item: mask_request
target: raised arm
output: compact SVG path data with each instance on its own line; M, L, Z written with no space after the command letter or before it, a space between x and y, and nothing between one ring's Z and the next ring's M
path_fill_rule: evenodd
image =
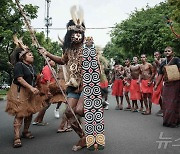
M54 61L55 62L61 65L63 65L67 63L68 59L68 57L66 53L61 57L57 56L56 56L52 54L47 51L45 51L47 50L43 48L39 48L39 52L44 55L48 57Z

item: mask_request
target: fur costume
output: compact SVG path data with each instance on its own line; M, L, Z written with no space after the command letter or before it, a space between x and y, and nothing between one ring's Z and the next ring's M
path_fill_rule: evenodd
M83 43L85 35L84 34L85 30L85 26L83 22L83 13L81 8L80 11L77 11L76 7L74 5L71 9L71 12L72 20L69 21L67 25L67 32L64 39L63 49L64 49L63 61L67 64L67 76L66 87L67 85L70 90L76 90L76 92L80 92L82 89L81 90L82 84L82 55Z
M7 94L7 100L6 113L7 111L10 115L18 117L26 117L39 111L46 105L45 100L49 99L46 97L45 93L40 93L36 95L35 95L28 89L20 85L18 85L14 83L13 82ZM20 61L23 56L28 52L30 52L29 48L23 44L22 40L19 40L15 35L14 37L14 41L17 47L16 48L11 57L12 59L11 61L14 66L18 61ZM37 85L36 85L37 87L39 86Z

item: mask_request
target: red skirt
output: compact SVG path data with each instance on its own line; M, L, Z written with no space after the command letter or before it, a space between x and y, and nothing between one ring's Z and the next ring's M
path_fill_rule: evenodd
M130 91L130 100L141 100L142 99L141 95L140 86L137 82L139 80L135 79L133 79L131 80Z
M124 81L128 83L126 84L125 84L124 88L124 92L129 92L130 91L130 87L131 81L130 80L126 80Z
M115 80L112 87L112 95L115 96L123 96L123 80L119 79L120 80Z
M158 86L155 92L153 89L152 99L152 103L157 104L159 104L159 101L161 96L163 85L163 79Z
M107 88L108 86L108 81L106 80L102 82L100 82L100 87L103 88Z
M152 95L153 91L153 85L152 83L149 87L148 84L149 80L142 80L141 83L141 89L142 93L151 93Z

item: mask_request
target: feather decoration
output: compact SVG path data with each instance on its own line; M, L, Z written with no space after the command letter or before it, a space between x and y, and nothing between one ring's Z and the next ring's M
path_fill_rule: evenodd
M77 9L75 5L73 6L72 6L70 10L72 19L74 22L76 26L77 24L77 13L76 15L77 11L76 13Z
M72 6L70 11L71 13L72 20L74 21L75 25L81 25L83 23L84 19L84 12L82 8L82 7L79 6L77 10L77 7L75 6L76 5Z
M79 24L81 25L83 23L84 19L84 12L81 6L79 6L79 9L77 13L78 14Z

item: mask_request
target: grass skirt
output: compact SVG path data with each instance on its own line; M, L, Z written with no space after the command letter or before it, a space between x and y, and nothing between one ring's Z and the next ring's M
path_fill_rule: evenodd
M35 95L28 89L21 86L20 91L19 93L18 91L18 87L16 84L12 84L7 94L7 101L6 112L13 116L22 117L30 116L31 114L35 114L35 113L40 111L42 108L46 106L46 104L45 100L47 99L46 95L43 95L42 93Z

